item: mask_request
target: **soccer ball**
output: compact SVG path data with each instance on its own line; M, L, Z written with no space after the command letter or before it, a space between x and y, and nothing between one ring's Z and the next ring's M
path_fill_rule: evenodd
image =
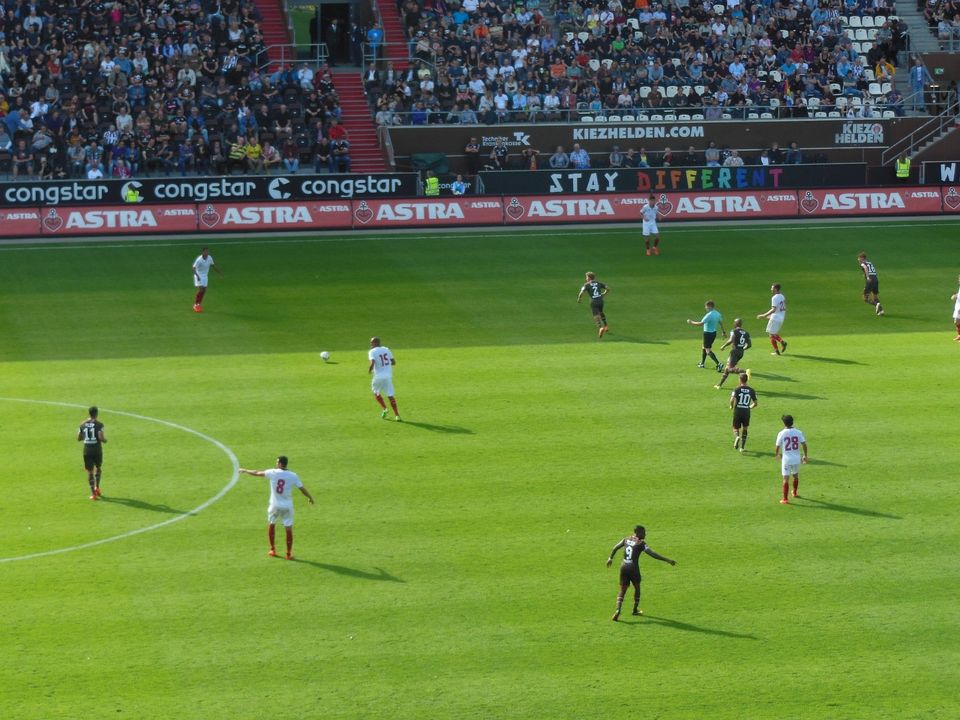
M328 351L324 351L319 354L321 358L324 362L328 361L330 357L330 353Z

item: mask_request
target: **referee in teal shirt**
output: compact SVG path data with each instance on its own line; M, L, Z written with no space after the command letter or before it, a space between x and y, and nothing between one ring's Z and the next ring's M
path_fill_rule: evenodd
M706 313L700 321L686 320L689 325L699 326L703 328L703 342L701 360L698 367L703 369L708 356L715 365L718 373L722 371L723 365L718 359L712 350L712 346L716 338L718 327L721 334L725 335L722 320L722 315L716 310L714 301L708 300L705 304Z

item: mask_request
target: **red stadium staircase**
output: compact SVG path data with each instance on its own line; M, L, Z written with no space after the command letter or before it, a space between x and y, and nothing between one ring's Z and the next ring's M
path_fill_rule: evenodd
M375 123L364 90L360 72L355 70L334 71L334 84L342 111L341 125L347 130L350 146L351 168L353 172L386 172L387 168L378 141Z
M261 16L260 29L263 36L264 45L268 48L269 59L274 62L280 60L280 53L279 48L271 48L271 46L288 45L292 42L288 28L288 20L283 0L257 0L256 6Z
M384 59L393 63L394 69L398 71L406 70L409 65L409 54L408 37L398 9L392 0L376 3L380 11L384 34L385 48Z

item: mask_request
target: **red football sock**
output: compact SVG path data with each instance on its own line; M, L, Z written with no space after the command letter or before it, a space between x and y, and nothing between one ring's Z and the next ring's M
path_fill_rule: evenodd
M773 346L774 350L779 350L778 345L778 336L772 335L771 334L770 339L771 345Z
M785 502L788 498L789 483L785 480L782 485L783 499Z
M658 237L657 236L654 240L654 247L658 247L659 246L660 238Z
M796 477L793 481L793 491L795 495L798 491L799 479L797 478Z
M195 304L199 305L202 301L205 294L206 288L199 288L196 294L195 299Z
M956 323L956 325L957 330L959 336L960 334L960 322Z
M271 524L268 527L268 537L271 550L275 549L275 525Z
M381 395L377 394L375 398L377 402L382 408L382 409L386 410L386 405Z
M292 554L293 540L293 534L292 527L286 527L286 534L287 554L290 555Z
M389 397L390 404L392 408L395 415L399 417L399 414L396 401L394 397Z

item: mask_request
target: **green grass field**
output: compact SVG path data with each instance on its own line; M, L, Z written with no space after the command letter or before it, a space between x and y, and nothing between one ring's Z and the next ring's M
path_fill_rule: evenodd
M895 719L952 720L960 715L956 482L957 345L950 319L957 276L958 222L882 221L827 225L664 227L663 255L646 258L636 230L553 228L514 234L469 229L458 234L209 240L223 278L213 275L203 314L192 313L191 263L202 243L191 238L0 247L0 406L6 419L6 475L0 508L0 718L528 718ZM759 396L746 455L731 449L729 392L713 390L717 373L698 369L700 331L685 325L713 297L729 326L741 314L755 342L747 358ZM313 508L297 497L296 562L266 558L266 480L236 475L232 452L243 467L267 468L283 452L319 501ZM639 521L647 526L650 545L679 564L643 559L645 616L612 623L617 569L603 566L611 547ZM809 441L811 461L801 472L801 500L781 507L773 443L784 412L792 413ZM366 349L375 333L395 352L397 396L405 423L383 422L369 391ZM94 402L107 429L102 502L89 502L75 430ZM609 284L610 335L598 343L586 306L574 303L585 270ZM757 313L765 312L774 280L787 295L786 356L772 357ZM885 318L862 303L856 253L864 248L879 267Z

